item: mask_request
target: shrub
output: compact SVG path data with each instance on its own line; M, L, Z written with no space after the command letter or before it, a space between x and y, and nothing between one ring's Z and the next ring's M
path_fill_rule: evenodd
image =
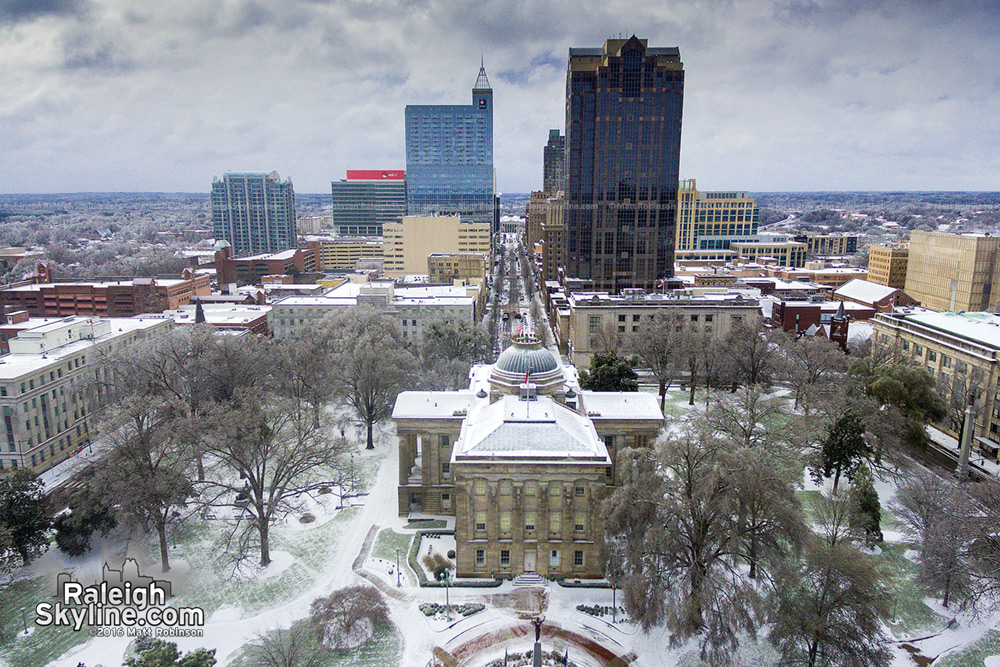
M452 559L456 558L456 551L454 550L449 550L447 553L447 558Z
M341 589L326 597L317 598L312 604L310 610L310 621L319 642L328 648L343 649L355 648L365 643L372 637L375 625L388 621L388 608L381 593L375 588L359 585Z
M300 518L300 523L304 524L308 524L312 523L316 520L315 516L310 513L304 513Z

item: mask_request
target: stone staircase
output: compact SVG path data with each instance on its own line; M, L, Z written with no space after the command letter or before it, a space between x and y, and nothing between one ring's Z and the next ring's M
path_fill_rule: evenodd
M513 579L513 587L546 587L549 581L535 573L524 573L517 576Z

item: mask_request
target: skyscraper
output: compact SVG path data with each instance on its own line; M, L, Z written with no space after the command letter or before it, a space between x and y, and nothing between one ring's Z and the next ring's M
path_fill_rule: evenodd
M399 221L406 212L405 172L401 170L347 170L347 179L332 182L332 211L333 225L339 234L347 236L368 235L381 236L383 224Z
M550 129L548 141L544 149L544 161L543 192L553 195L564 189L565 137L558 129Z
M595 288L615 292L627 287L653 288L658 280L672 275L673 268L684 74L678 47L647 47L647 40L634 37L627 39L608 39L602 48L570 48L566 89L567 186L566 190L567 276L590 280Z
M733 242L754 242L760 240L757 236L759 216L759 210L754 201L745 191L698 191L694 179L681 181L679 190L675 253L677 260L731 260L737 253L729 248Z
M281 181L277 172L266 173L226 173L222 179L213 178L211 197L213 226L215 238L227 240L232 247L234 257L277 252L298 246L293 189L291 179Z
M482 65L472 93L472 105L407 105L405 110L407 215L459 215L464 222L488 222L496 226L495 178L493 163L493 107L492 90Z

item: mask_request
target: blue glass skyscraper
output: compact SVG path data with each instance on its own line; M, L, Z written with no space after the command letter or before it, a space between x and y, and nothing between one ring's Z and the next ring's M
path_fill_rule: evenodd
M493 161L493 106L492 91L483 66L473 89L473 105L407 105L405 111L407 213L411 215L459 215L465 222L489 222L496 225L495 180Z

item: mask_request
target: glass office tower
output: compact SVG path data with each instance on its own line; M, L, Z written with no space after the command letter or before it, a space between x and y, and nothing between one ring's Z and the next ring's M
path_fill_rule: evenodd
M627 287L654 288L659 280L673 276L673 269L684 73L677 47L653 48L634 36L628 39L609 39L602 48L570 48L566 92L567 187L566 192L567 276L589 280L594 288L616 293Z
M564 190L565 138L557 128L549 131L548 141L544 149L543 158L543 192L553 196L560 191Z
M406 184L407 214L412 215L459 215L463 221L496 223L495 180L493 161L493 105L492 92L485 70L481 67L473 92L473 105L407 105L405 111L406 143Z
M213 178L211 197L213 230L216 240L223 239L229 242L235 257L277 252L297 247L297 232L293 189L291 179L281 181L276 171L269 173L226 173L222 179Z

